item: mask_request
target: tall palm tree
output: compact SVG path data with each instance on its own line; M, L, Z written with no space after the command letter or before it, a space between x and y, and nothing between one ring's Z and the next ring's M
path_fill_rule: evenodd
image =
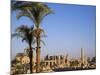
M23 16L26 16L30 18L33 22L35 26L34 35L35 33L36 41L36 46L37 44L36 51L36 59L37 67L36 72L39 72L40 56L40 47L41 49L40 44L41 35L44 31L41 27L40 29L40 25L44 18L45 17L51 13L52 13L52 10L45 4L38 2L31 2L17 1L19 2L14 2L12 5L12 10L20 10L20 11L17 16L18 19Z
M33 27L30 27L30 28L25 25L21 25L23 26L18 27L15 32L15 33L12 34L12 37L17 37L22 39L22 43L24 41L28 44L29 48L29 52L30 64L30 70L32 74L32 70L33 64L32 65L33 60L33 56L32 45L34 42L34 36L33 31Z

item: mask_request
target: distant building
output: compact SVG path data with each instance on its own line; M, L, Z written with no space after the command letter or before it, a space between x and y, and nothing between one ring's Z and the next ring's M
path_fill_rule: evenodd
M20 62L22 63L20 64L28 64L30 61L29 57L23 53L18 53L16 56L16 60Z

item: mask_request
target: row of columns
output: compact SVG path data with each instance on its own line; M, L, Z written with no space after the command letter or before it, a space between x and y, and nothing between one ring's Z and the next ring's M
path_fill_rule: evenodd
M66 59L68 63L68 55L67 57L61 56L49 56L47 60L45 60L45 63L49 64L48 65L48 66L53 65L57 64L55 65L59 65L63 64L63 66L66 62L65 61Z

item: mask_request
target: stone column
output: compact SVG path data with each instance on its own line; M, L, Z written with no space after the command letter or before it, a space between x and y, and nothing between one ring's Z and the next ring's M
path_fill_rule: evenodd
M65 66L65 56L63 56L63 63Z
M58 65L60 65L60 56L58 56Z
M55 64L57 64L56 57L55 55L54 58Z
M50 67L50 62L48 62L48 66Z

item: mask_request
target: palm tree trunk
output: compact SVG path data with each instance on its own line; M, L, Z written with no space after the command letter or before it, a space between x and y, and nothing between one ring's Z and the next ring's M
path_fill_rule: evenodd
M30 66L30 73L32 73L32 69L33 65L32 63L33 59L33 53L31 45L30 44L30 49L29 53L30 63L29 62Z
M40 70L40 37L38 37L36 38L37 42L36 55L36 60L37 64L36 71L38 74Z

